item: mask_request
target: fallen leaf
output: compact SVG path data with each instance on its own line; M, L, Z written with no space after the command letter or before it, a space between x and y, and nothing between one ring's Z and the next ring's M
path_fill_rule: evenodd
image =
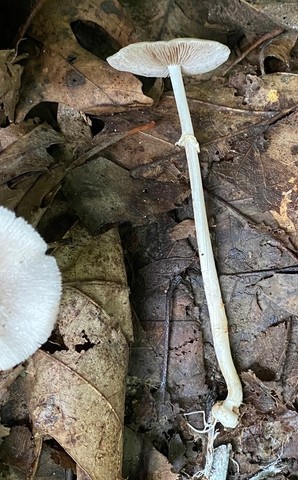
M172 466L169 462L167 458L152 446L151 445L151 449L148 445L145 450L144 454L146 461L146 478L149 480L178 480L180 476L172 471Z
M135 224L147 223L154 220L160 213L174 209L184 188L174 184L150 180L132 178L127 170L102 157L98 157L68 174L65 180L63 191L69 203L77 213L82 221L91 232L98 232L107 225L114 225L118 223L131 222Z
M126 427L124 429L124 450L123 465L122 472L123 478L133 478L137 477L140 468L142 452L142 435Z
M0 196L3 198L2 203L8 205L8 201L14 201L11 207L15 207L15 210L18 216L22 216L34 226L38 225L52 203L56 195L60 188L66 174L76 167L83 164L90 159L97 157L100 152L108 146L123 139L127 136L133 135L137 132L150 127L150 125L139 125L133 128L127 125L125 129L117 130L117 120L112 131L109 130L101 132L91 138L91 131L89 123L85 115L70 108L71 107L58 106L58 113L57 118L61 139L60 147L51 152L51 156L52 162L48 169L31 178L27 179L27 174L24 181L15 184L13 189L9 188L11 182L0 187Z
M297 274L279 273L258 281L257 285L260 289L262 294L271 302L284 310L292 315L298 315L297 288Z
M190 219L186 219L179 223L174 227L172 228L171 233L171 239L176 241L188 238L190 236L195 237L196 233L195 234L195 229L194 220Z
M7 149L10 145L16 142L26 135L30 133L38 125L32 120L27 120L18 125L14 124L11 124L5 128L0 129L0 153Z
M106 312L113 322L117 324L129 342L131 342L133 337L129 304L129 294L121 244L119 235L116 229L111 229L104 233L98 236L92 236L80 225L74 226L66 237L70 241L55 250L55 257L59 267L63 274L63 278L64 284L76 288L89 297Z
M92 237L79 224L70 231L72 242L63 244L56 249L55 255L63 275L64 289L54 337L58 339L59 348L51 355L40 350L29 360L28 373L25 382L31 420L38 438L52 436L77 463L80 479L114 480L121 477L125 383L129 349L128 343L132 338L132 333L127 284L120 240L116 230L111 230L97 237Z
M277 398L272 394L272 390L267 386L251 371L241 373L241 379L244 385L244 393L246 401L251 404L255 407L257 412L267 413L271 412L272 414L277 408Z
M4 114L10 122L14 122L15 112L15 108L18 100L21 83L21 76L23 71L23 67L17 63L19 59L16 52L13 50L0 50L0 102L3 106Z
M65 476L69 475L73 472L76 472L76 466L74 462L64 450L56 444L54 446L44 443L42 449L40 456L38 467L36 473L33 478L45 480L53 477L57 480L65 480Z
M95 480L114 480L121 477L122 437L122 422L110 403L96 386L63 362L39 350L29 362L28 373L28 385L30 392L29 409L31 413L31 417L35 430L41 435L49 435L56 440L89 476Z
M264 14L273 21L277 24L289 29L297 29L298 19L298 14L295 2L291 0L285 0L281 5L277 2L270 0L259 0L251 6L259 13ZM244 3L243 0L240 1Z
M219 0L221 1L216 1L211 4L208 9L208 23L210 27L218 25L222 29L250 32L262 34L272 30L276 27L277 23L274 19L271 18L261 11L259 12L255 6L255 3L252 4L245 0Z
M0 462L14 467L23 472L26 476L30 474L35 456L34 443L31 432L27 426L15 426L10 429L9 435L5 435L5 438L2 443L0 453Z
M24 134L21 128L20 134L17 140L8 145L6 149L2 151L0 155L1 173L1 184L5 183L23 175L34 174L40 173L47 170L48 166L53 162L53 158L47 153L46 148L54 144L62 143L62 137L47 124L42 124L37 126L32 125L32 129Z
M76 109L96 115L102 112L122 110L128 106L134 107L148 106L152 104L152 100L142 94L140 81L130 74L121 74L113 69L105 62L80 46L74 35L71 24L76 21L92 22L99 28L103 29L118 45L123 46L130 42L133 38L133 29L123 9L116 0L95 2L91 0L80 1L76 0L68 0L64 2L47 0L33 19L30 30L31 37L36 40L30 48L30 56L24 70L20 99L17 108L17 121L20 122L33 107L41 102L53 102L62 103Z
M47 148L53 145L59 144L63 142L62 137L47 124L36 125L30 120L18 125L12 125L4 129L0 130L0 142L2 146L2 150L0 153L0 166L1 170L0 189L0 203L9 208L15 209L28 190L33 186L38 178L51 167L54 162L54 158L47 152Z
M276 71L280 72L283 71L289 71L290 67L291 57L291 52L295 45L297 40L298 35L297 32L292 31L288 31L279 35L263 46L262 53L263 58L266 63L266 67L265 69L266 73L270 73Z
M167 0L153 0L137 3L133 0L126 1L126 7L133 19L137 34L139 39L143 41L154 41L160 39L166 40L179 37L202 38L208 38L216 40L224 40L225 36L225 32L220 33L221 27L217 29L206 28L208 14L205 2L194 3L190 1L185 2L183 6L174 2L169 3Z
M76 374L81 375L85 378L104 395L105 399L110 402L120 419L123 420L124 379L126 374L128 349L127 342L116 321L106 314L104 310L92 302L90 298L82 294L78 289L66 288L63 295L57 328L66 347L66 351L57 352L53 355L73 370Z

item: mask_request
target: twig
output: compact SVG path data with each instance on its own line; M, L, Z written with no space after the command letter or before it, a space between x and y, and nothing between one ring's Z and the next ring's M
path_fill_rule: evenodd
M158 395L159 401L163 404L165 403L166 387L167 383L168 367L169 351L170 329L170 319L172 312L173 294L182 279L180 276L175 276L171 281L167 291L166 307L165 318L164 339L163 358L162 368L161 379Z
M285 109L265 120L242 128L234 132L209 140L200 144L202 148L207 146L212 145L219 141L225 140L236 137L243 134L247 134L251 130L260 129L260 127L264 127L273 125L282 119L286 117L296 111L298 106L297 103L291 107Z
M222 74L223 76L227 74L230 70L232 68L239 63L253 50L266 41L274 38L281 34L284 30L280 27L276 27L276 28L272 30L273 31L267 33L258 39L243 52L239 57L235 59L232 63Z

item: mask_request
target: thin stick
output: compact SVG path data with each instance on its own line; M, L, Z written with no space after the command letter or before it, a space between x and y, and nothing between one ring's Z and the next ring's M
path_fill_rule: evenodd
M163 358L162 369L160 386L158 398L163 405L165 402L165 398L167 382L168 372L169 351L170 333L170 322L172 314L173 295L175 290L181 281L181 277L179 276L171 280L170 284L167 290L166 308L165 317L164 339Z
M227 74L230 70L232 68L239 63L253 50L266 41L274 38L281 34L284 30L280 27L276 27L276 28L262 36L246 49L240 56L235 59L232 63L222 74L223 76Z

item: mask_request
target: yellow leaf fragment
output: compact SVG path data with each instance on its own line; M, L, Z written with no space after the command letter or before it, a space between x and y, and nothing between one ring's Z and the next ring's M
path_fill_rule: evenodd
M288 205L292 202L291 198L292 190L287 191L289 192L283 192L282 195L279 212L273 211L275 210L270 210L270 212L273 216L276 221L282 229L284 229L287 233L291 234L295 234L296 230L295 224L294 223L288 215Z

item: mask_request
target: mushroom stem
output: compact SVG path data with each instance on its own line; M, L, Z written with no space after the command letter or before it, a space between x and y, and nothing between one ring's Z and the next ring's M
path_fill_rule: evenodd
M205 205L201 173L198 154L199 150L199 145L195 137L184 86L180 65L172 65L168 67L182 130L182 135L177 144L185 148L189 172L195 224L201 269L207 303L208 308L215 351L220 368L227 385L228 394L225 400L214 405L212 409L212 414L215 420L221 422L225 427L234 428L238 421L238 410L242 400L242 388L239 377L234 365L230 349L227 318L222 298L211 242Z

